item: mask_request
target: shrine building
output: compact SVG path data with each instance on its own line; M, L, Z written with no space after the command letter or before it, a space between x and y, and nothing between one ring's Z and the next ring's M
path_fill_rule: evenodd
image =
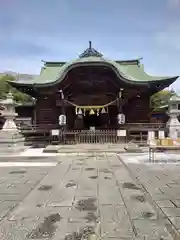
M93 48L90 41L89 46L77 59L69 62L59 62L43 61L43 65L40 72L40 75L31 80L8 81L15 88L22 92L30 95L36 99L33 116L33 124L48 128L52 128L59 124L59 115L66 115L66 129L88 129L93 126L97 129L117 129L119 126L117 119L118 114L123 114L125 118L123 123L149 123L151 110L150 103L150 97L155 93L162 90L175 82L178 76L166 77L151 76L146 73L140 59L120 60L111 60L107 59L99 52Z

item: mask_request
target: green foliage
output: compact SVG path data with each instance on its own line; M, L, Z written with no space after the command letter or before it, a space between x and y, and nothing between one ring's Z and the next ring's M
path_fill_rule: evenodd
M153 95L152 94L151 101L151 106L153 109L157 109L161 107L161 106L168 105L168 102L171 96L175 94L175 93L176 92L167 90L163 90L159 92L158 92Z
M5 75L0 77L0 99L2 99L6 98L7 93L10 91L11 91L14 97L14 100L20 103L23 103L31 101L32 98L30 96L20 92L16 89L11 87L8 83L7 80L15 81L15 77L11 75Z

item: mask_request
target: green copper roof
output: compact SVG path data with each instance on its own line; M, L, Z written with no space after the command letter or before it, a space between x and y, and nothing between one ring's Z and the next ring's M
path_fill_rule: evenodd
M150 82L167 80L169 79L176 78L178 77L161 77L151 76L145 73L143 67L144 66L140 64L139 60L123 61L117 61L117 62L110 60L108 60L102 57L88 56L90 57L84 57L62 64L64 63L57 63L45 62L45 64L41 71L40 75L36 77L30 81L18 81L14 84L17 85L35 85L38 87L53 85L62 81L70 69L80 66L88 66L92 65L97 66L105 66L111 68L117 75L120 78L124 81L131 83L146 83Z

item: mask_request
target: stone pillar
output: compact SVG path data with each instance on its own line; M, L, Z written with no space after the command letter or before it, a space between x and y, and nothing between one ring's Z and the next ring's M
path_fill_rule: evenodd
M11 92L9 92L6 99L0 102L1 105L2 103L4 110L2 111L2 115L5 119L5 122L1 131L0 132L0 153L3 154L7 154L17 152L15 153L20 152L25 149L24 144L24 138L20 133L15 122L15 119L18 114L15 111L15 103Z
M158 138L161 139L165 139L165 131L161 130L159 131L158 132Z
M148 131L148 134L147 143L151 145L155 142L155 132L153 131Z

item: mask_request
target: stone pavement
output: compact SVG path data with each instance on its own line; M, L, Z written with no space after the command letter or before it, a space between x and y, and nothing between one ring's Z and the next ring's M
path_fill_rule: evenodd
M4 207L0 208L0 213L2 217L0 224L0 240L9 240L38 239L68 240L91 239L131 240L134 239L141 240L164 239L168 240L173 239L166 228L164 220L156 211L149 202L142 185L135 182L123 162L118 158L116 154L97 154L94 156L73 156L59 157L59 164L52 168L32 168L20 169L21 173L11 173L16 169L4 168L0 168L6 182L0 189L4 192L2 200L16 203L22 199L21 203L8 213L3 215ZM4 196L14 195L14 198L5 199ZM34 188L27 196L29 188ZM7 181L11 187L7 189ZM40 179L43 180L37 184ZM16 195L20 195L18 199Z
M77 156L80 153L102 153L109 152L114 153L125 152L124 147L128 144L123 143L113 144L103 144L97 143L93 144L87 143L89 144L84 144L66 145L49 145L44 149L43 150L44 153L59 153L63 154L63 153L67 154L76 153Z
M20 201L24 199L27 194L42 180L47 173L52 167L42 167L44 168L36 167L32 167L34 168L28 167L0 167L0 220L2 220L10 210L16 206Z
M142 187L149 197L150 201L156 208L159 213L164 216L164 220L168 220L167 225L171 224L174 228L180 235L180 162L177 161L179 156L176 154L169 154L166 156L171 162L164 162L164 160L167 160L164 155L160 153L156 155L156 160L162 160L162 162L148 163L148 158L147 154L143 156L139 157L134 155L134 158L140 163L136 164L131 162L128 162L128 158L133 159L133 154L129 157L121 155L120 159L124 160L124 162L130 174Z

